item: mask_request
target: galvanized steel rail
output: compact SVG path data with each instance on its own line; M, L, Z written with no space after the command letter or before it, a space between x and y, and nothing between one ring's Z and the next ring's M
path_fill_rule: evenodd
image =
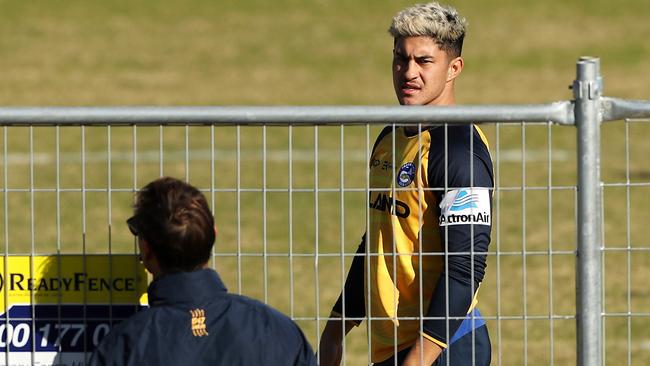
M573 108L571 102L566 101L542 105L462 106L429 107L419 106L309 106L299 107L277 106L170 107L0 107L0 125L60 125L144 125L149 124L162 125L280 125L379 124L392 123L407 124L430 123L505 122L554 122L560 124L573 124Z

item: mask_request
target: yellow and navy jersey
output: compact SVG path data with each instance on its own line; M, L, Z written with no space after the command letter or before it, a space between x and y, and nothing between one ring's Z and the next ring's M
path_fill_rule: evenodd
M333 314L345 314L346 318L364 318L369 310L369 328L373 362L385 360L397 351L410 347L421 334L443 347L447 347L466 316L474 308L476 291L485 273L487 249L490 241L493 170L486 138L477 126L433 126L410 135L405 127L386 127L377 138L370 160L369 185L369 225L352 264L344 289L345 305L342 293L333 309ZM484 323L472 321L476 326Z

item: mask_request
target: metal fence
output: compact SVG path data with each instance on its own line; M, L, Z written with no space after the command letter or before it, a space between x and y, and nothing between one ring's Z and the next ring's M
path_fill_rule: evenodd
M452 124L485 123L495 164L494 223L486 277L481 292L482 309L492 333L495 364L563 364L576 359L578 365L600 365L625 359L627 364L650 362L650 296L644 279L649 276L650 247L646 222L650 175L646 166L650 103L604 97L598 59L584 58L577 62L577 76L572 86L575 100L539 105L422 107L250 107L0 108L2 136L4 270L6 290L9 257L16 256L135 253L134 241L121 226L129 213L133 193L147 181L161 175L176 175L189 180L208 194L221 231L214 254L215 265L233 291L257 297L293 316L316 346L323 325L340 290L365 221L367 160L378 126L441 123ZM362 335L347 341L344 361L349 364L367 363L367 343ZM0 345L10 352L9 317L0 331ZM34 344L27 349L33 362L40 349ZM28 271L32 275L36 267L32 258Z

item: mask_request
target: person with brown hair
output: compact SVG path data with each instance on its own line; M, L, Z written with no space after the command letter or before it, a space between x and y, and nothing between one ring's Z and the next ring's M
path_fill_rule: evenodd
M134 214L127 222L129 230L137 237L141 259L146 269L153 274L153 281L148 288L149 309L141 311L117 326L105 337L90 359L91 365L316 365L314 354L302 332L291 319L268 306L252 299L228 293L217 272L208 266L216 235L214 220L205 196L197 189L189 184L174 178L164 177L149 183L137 193Z

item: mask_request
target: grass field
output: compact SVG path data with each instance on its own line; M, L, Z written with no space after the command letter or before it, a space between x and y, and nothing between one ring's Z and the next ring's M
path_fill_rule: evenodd
M132 127L0 128L0 185L11 192L0 194L0 215L3 252L22 253L134 252L134 243L123 222L129 216L133 190L162 174L184 177L208 192L220 230L214 263L231 290L260 298L296 318L314 346L321 325L311 318L327 316L349 264L340 253L354 253L365 222L365 160L379 127L328 127L218 127ZM395 104L390 78L391 41L386 31L391 15L410 1L199 1L35 1L25 2L0 0L0 99L3 105L290 105ZM481 310L490 320L494 364L513 365L575 364L575 183L576 179L575 128L543 125L486 125L498 177L496 222L487 275L481 290ZM575 60L582 55L601 56L606 95L650 100L650 51L647 0L530 2L500 0L488 2L453 1L471 24L464 51L466 66L457 89L461 104L543 103L572 98L567 87L575 76ZM649 145L644 141L650 134L650 124L617 122L603 125L602 163L605 227L605 312L609 314L650 313L648 219ZM607 316L605 321L606 363L650 364L650 317ZM364 328L348 336L346 359L351 366L367 362Z

